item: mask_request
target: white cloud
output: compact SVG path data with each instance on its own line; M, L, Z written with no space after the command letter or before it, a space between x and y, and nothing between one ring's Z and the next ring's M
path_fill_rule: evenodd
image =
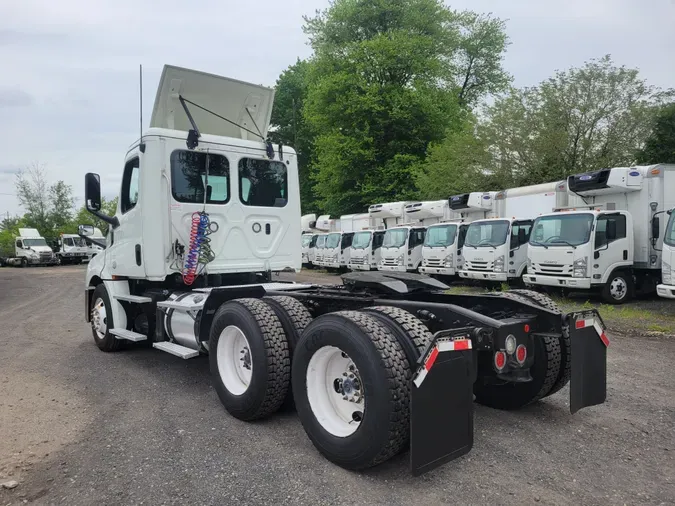
M147 125L161 68L166 63L187 67L272 86L282 69L311 53L302 30L302 17L327 6L328 0L247 2L204 0L196 4L178 0L158 2L130 0L64 0L57 2L26 0L0 3L0 61L4 62L0 90L0 213L21 211L15 198L4 194L14 192L14 175L1 169L23 167L36 160L46 164L50 180L64 179L81 198L84 172L100 172L106 195L117 190L125 149L138 136L138 63L144 64L144 115ZM537 0L458 0L451 3L453 8L489 12L508 20L508 32L512 41L503 64L515 77L515 85L532 85L552 74L554 70L582 64L585 60L611 53L617 63L640 68L643 76L652 84L668 88L675 80L675 66L671 64L675 35L670 26L675 18L675 4L670 0L608 0L552 2Z

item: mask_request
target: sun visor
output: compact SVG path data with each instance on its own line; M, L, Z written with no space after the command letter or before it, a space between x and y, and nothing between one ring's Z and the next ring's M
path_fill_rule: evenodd
M200 133L251 140L261 140L256 132L261 131L262 138L267 136L274 98L274 89L197 71L173 66L165 65L161 76L150 123L150 127L189 131L192 127L179 100L179 96L219 115L255 133L255 135L191 104L187 105Z

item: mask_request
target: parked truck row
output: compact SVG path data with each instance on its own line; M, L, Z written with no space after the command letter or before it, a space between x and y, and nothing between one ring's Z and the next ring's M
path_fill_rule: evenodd
M88 261L103 249L99 244L87 244L79 234L61 234L56 241L56 252L36 228L20 228L19 233L14 242L14 254L0 257L0 265L14 266L18 267L63 265L68 264L80 264ZM105 240L99 228L93 228L92 238L101 241Z
M310 265L355 270L408 271L443 277L454 277L488 283L523 282L526 286L570 290L595 290L609 303L624 303L637 294L657 293L662 297L675 298L673 288L673 226L672 211L675 201L675 165L660 165L610 168L571 176L565 180L492 192L477 192L450 197L446 200L423 202L397 202L372 205L359 223L361 227L356 247L353 242L354 228L342 230L343 217L332 221L328 215L315 220L313 229L305 229L303 262Z

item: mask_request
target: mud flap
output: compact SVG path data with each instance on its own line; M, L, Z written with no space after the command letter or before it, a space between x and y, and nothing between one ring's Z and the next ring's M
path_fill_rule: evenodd
M581 312L574 312L567 315L570 332L571 348L570 412L573 414L582 408L604 403L606 399L607 349L609 341L605 333L605 326L600 316L595 309Z
M437 332L433 340L418 361L418 368L411 381L410 432L410 464L412 475L418 476L469 452L473 445L473 384L475 380L474 353L467 333L458 336L458 330Z

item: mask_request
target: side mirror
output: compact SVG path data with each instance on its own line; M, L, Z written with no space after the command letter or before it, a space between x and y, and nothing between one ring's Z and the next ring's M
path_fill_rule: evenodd
M100 175L93 173L87 173L85 176L85 200L87 211L100 211L101 207Z
M606 238L608 242L616 239L616 235L617 231L616 226L616 221L612 220L608 220L606 224Z
M91 225L79 225L78 230L78 234L82 236L90 236L94 235L94 227Z
M518 231L518 241L520 245L525 244L527 241L526 230L522 228L521 227Z
M660 234L660 221L659 217L655 216L652 220L652 238L654 239L658 239Z

